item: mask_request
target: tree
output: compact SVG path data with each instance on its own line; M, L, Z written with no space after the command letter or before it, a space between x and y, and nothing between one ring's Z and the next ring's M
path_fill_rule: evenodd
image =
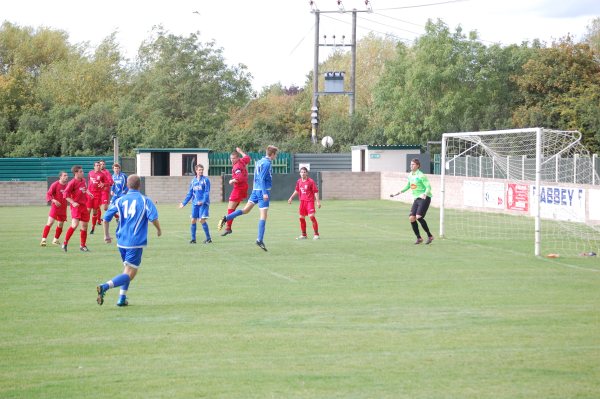
M9 132L15 132L18 128L18 121L25 110L36 107L36 97L34 93L37 81L44 67L58 61L66 59L72 51L67 42L67 36L65 32L42 28L35 30L29 27L22 27L5 21L0 27L0 118L4 121ZM1 152L10 153L11 148L3 148Z
M575 43L571 37L566 37L554 43L551 47L539 49L523 68L523 73L514 77L523 98L522 104L515 109L513 116L514 124L527 128L537 126L565 130L581 130L585 144L594 151L600 149L600 64L589 46L584 43Z
M379 125L383 126L387 144L424 144L431 140L439 140L443 132L484 130L510 127L512 107L519 101L517 88L510 78L513 74L518 73L529 49L527 44L505 48L494 46L488 48L479 42L474 31L466 37L459 26L453 34L441 20L436 23L429 21L426 26L426 34L417 39L412 49L399 43L396 58L388 64L375 90L376 120Z
M149 145L201 147L214 136L218 135L222 130L230 109L243 104L249 99L251 91L250 77L244 65L228 66L225 62L220 48L216 48L214 42L203 43L199 41L198 34L192 34L187 37L173 35L157 27L152 38L148 40L141 46L134 72L131 91L124 104L135 114L135 118L128 120L127 127L138 132L122 132L120 127L119 134L143 138L140 144Z
M305 151L310 149L309 117L310 109L306 108L305 104L308 99L308 93L304 90L289 90L278 83L264 88L258 98L248 101L243 107L234 110L230 115L230 120L226 125L226 133L222 133L217 141L213 142L214 146L218 148L234 148L243 143L245 150L262 152L268 144L276 143L284 151Z
M125 61L119 50L119 46L116 40L116 34L112 33L97 47L92 56L85 56L89 50L85 45L75 52L71 53L69 57L52 63L45 67L39 79L36 92L42 103L48 108L58 104L63 105L71 105L75 104L86 110L99 101L115 101L125 93L125 85L128 79L128 72L122 65Z
M595 55L596 59L600 59L600 17L595 17L587 27L587 31L584 37L584 42L588 44Z

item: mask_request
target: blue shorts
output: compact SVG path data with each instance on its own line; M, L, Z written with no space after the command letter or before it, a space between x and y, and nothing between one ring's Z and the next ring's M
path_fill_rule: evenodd
M143 248L123 248L119 247L119 249L124 266L129 266L137 269L141 264Z
M191 218L198 219L204 219L209 218L209 204L204 204L202 205L192 205Z
M265 201L263 198L262 190L253 190L251 195L248 201L259 205L259 209L262 209L269 208L270 198L270 191L269 194L269 199Z

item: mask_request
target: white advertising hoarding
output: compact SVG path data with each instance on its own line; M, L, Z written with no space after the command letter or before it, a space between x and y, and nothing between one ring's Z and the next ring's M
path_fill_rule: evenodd
M505 187L504 183L498 182L484 182L484 206L488 208L501 209L505 209Z
M543 185L540 190L539 197L541 205L540 210L542 218L549 219L578 222L585 222L586 207L585 200L585 189L580 187L566 187L547 185ZM538 199L536 185L531 185L531 193L530 197L531 205L530 210L532 215L536 215L537 203Z
M589 205L588 216L590 220L599 221L600 219L600 190L596 190L590 189L592 190L588 190L588 195Z
M473 207L483 207L483 183L480 181L472 181L465 180L463 183L463 205Z

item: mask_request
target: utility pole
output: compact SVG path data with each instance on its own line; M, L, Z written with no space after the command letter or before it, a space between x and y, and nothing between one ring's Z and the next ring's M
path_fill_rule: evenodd
M355 107L356 79L356 32L357 10L353 8L352 15L352 33L351 56L351 90L349 96L350 100L349 111L350 116L354 115Z
M320 13L318 9L314 11L315 17L315 38L314 53L313 76L313 93L311 111L311 122L312 126L311 135L311 140L314 145L317 141L318 117L318 94L319 89L318 85L319 75L318 71L319 59L319 23Z
M355 113L356 91L356 47L357 39L356 35L357 15L358 12L373 12L368 0L364 1L368 8L367 10L352 10L352 40L351 44L345 44L337 45L336 43L330 44L325 43L321 44L319 35L320 13L346 13L340 0L338 1L339 10L331 11L320 11L315 7L312 11L315 15L315 36L314 53L313 76L313 92L311 110L311 122L312 126L311 135L311 139L313 143L317 143L317 138L319 119L319 102L318 100L320 95L329 95L340 94L349 96L349 115L351 116ZM350 87L350 91L319 91L319 47L329 47L331 46L351 47L351 69L350 73L351 77ZM314 6L314 1L309 2Z

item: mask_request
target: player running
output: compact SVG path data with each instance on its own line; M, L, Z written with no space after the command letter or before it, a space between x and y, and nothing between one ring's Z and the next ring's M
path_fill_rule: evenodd
M112 288L121 287L117 306L128 306L127 293L130 282L134 279L141 264L143 248L147 246L148 222L152 223L156 228L158 238L162 234L158 216L158 212L153 202L138 191L141 185L141 178L136 175L130 175L127 181L128 193L116 200L105 213L103 226L106 237L108 234L110 222L114 216L119 215L118 224L116 231L117 244L124 267L123 273L116 276L107 282L96 287L97 297L97 303L101 306L104 302L104 297L107 291Z
M71 225L67 231L62 247L63 251L67 253L68 243L75 230L80 226L80 251L85 252L90 252L86 245L88 223L90 219L90 215L86 205L88 197L93 197L93 195L88 189L86 180L84 177L84 172L81 166L77 165L71 168L74 178L66 186L63 196L70 205L71 215L72 220Z

